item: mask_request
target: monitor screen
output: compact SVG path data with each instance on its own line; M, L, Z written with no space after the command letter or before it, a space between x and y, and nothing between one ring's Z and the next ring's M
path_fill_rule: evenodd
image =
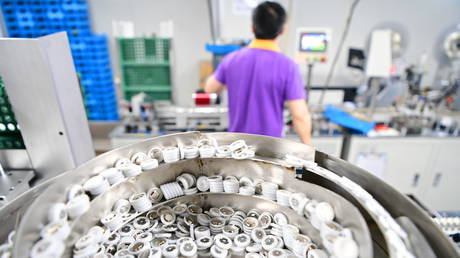
M316 33L301 33L300 40L300 49L298 49L302 52L325 52L327 49L328 38L326 33L320 33L314 32Z

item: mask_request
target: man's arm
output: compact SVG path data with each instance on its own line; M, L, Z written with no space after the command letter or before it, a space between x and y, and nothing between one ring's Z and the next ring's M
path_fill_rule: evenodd
M214 75L211 75L207 80L204 89L206 93L220 93L225 89L225 85L216 79Z
M286 101L291 114L293 120L293 124L296 132L300 138L303 143L311 145L311 135L312 123L310 113L306 101L303 99L298 99L296 100Z

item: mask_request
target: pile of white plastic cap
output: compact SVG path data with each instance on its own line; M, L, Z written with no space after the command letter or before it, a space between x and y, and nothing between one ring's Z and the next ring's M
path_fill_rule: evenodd
M185 172L173 182L153 187L146 192L134 194L127 199L121 199L114 204L113 209L100 218L101 226L92 227L75 245L73 251L73 257L175 257L179 256L192 257L198 255L224 257L232 253L244 254L248 257L339 257L350 258L358 256L358 248L350 230L334 222L334 210L329 204L310 199L301 193L292 193L282 189L276 184L246 177L237 179L233 176L202 176L196 177ZM164 148L154 147L146 153L139 152L128 158L119 159L113 167L101 169L83 184L71 186L67 194L67 203L54 203L49 210L48 223L41 231L41 238L31 250L31 257L60 257L65 248L65 242L70 232L70 224L89 209L91 200L109 190L111 186L121 183L125 180L157 167L163 162L168 163L176 162L182 159L205 158L222 158L245 159L254 157L256 149L240 140L226 146L218 146L214 139L206 138L193 145L185 146L181 144ZM182 196L202 193L207 191L246 195L254 195L290 207L305 218L324 235L322 249L312 242L309 237L300 233L298 228L290 224L283 213L272 214L262 211L237 211L229 207L215 207L206 211L195 205L159 206L161 202Z
M304 193L294 193L280 189L277 184L260 180L253 180L247 177L237 178L233 176L195 176L189 173L184 173L177 177L176 181L153 187L146 193L136 193L127 200L118 200L110 213L101 219L102 227L97 226L90 229L74 247L74 257L85 257L89 255L100 257L128 257L132 256L147 257L211 257L226 257L230 255L253 257L330 257L358 257L358 248L350 230L333 221L335 216L333 207L328 203L310 199ZM304 216L322 235L324 249L300 232L299 228L291 224L284 213L272 213L253 209L248 211L235 210L231 207L213 207L207 210L194 204L180 204L170 207L161 205L162 197L166 200L184 195L189 189L196 189L197 193L214 192L238 193L250 187L254 193L259 189L255 196L277 202L281 205L290 207L300 215ZM95 237L88 236L92 232L102 232L98 240L89 242L84 240ZM88 243L87 247L79 242Z

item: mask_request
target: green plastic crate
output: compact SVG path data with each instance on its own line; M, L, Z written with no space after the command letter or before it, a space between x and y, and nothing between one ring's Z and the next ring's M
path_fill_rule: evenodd
M164 38L117 38L120 52L120 58L122 62L169 62L170 39Z
M170 77L170 70L169 66L137 66L129 67L129 66L123 68L124 83L125 87L135 86L164 85L170 85L171 82Z
M149 96L154 100L171 100L172 96L171 89L169 86L160 86L150 87L141 86L137 87L133 87L125 90L125 98L129 99L133 96L137 94L142 92Z
M173 97L172 96L170 91L150 91L152 92L144 91L139 91L137 92L125 92L125 98L127 99L131 99L131 97L139 93L143 92L147 95L153 100L169 100Z
M172 98L171 89L171 79L170 50L171 40L166 38L117 38L119 54L122 79L122 85L125 99L130 100L131 97L141 92L144 92L156 100L169 100Z
M23 140L11 105L8 98L8 97L2 80L0 76L0 149L23 149L25 148Z
M0 136L0 149L25 149L25 146L23 141L21 135L17 136L2 136L4 135Z
M10 103L3 84L1 80L0 81L0 123L2 123L6 125L11 124L14 126L10 126L10 130L8 131L14 132L19 131L17 128L17 123Z

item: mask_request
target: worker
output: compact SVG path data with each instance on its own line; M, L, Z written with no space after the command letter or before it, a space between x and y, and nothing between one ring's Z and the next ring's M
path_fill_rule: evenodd
M294 127L302 142L311 145L311 119L306 100L306 94L297 64L282 53L277 43L286 28L285 24L287 15L283 7L278 3L266 1L258 5L252 13L252 27L255 38L249 46L233 52L225 56L215 72L208 79L205 85L205 93L221 93L226 87L228 91L229 111L229 131L279 137L283 136L284 121L283 117L284 105L286 103L292 117Z

